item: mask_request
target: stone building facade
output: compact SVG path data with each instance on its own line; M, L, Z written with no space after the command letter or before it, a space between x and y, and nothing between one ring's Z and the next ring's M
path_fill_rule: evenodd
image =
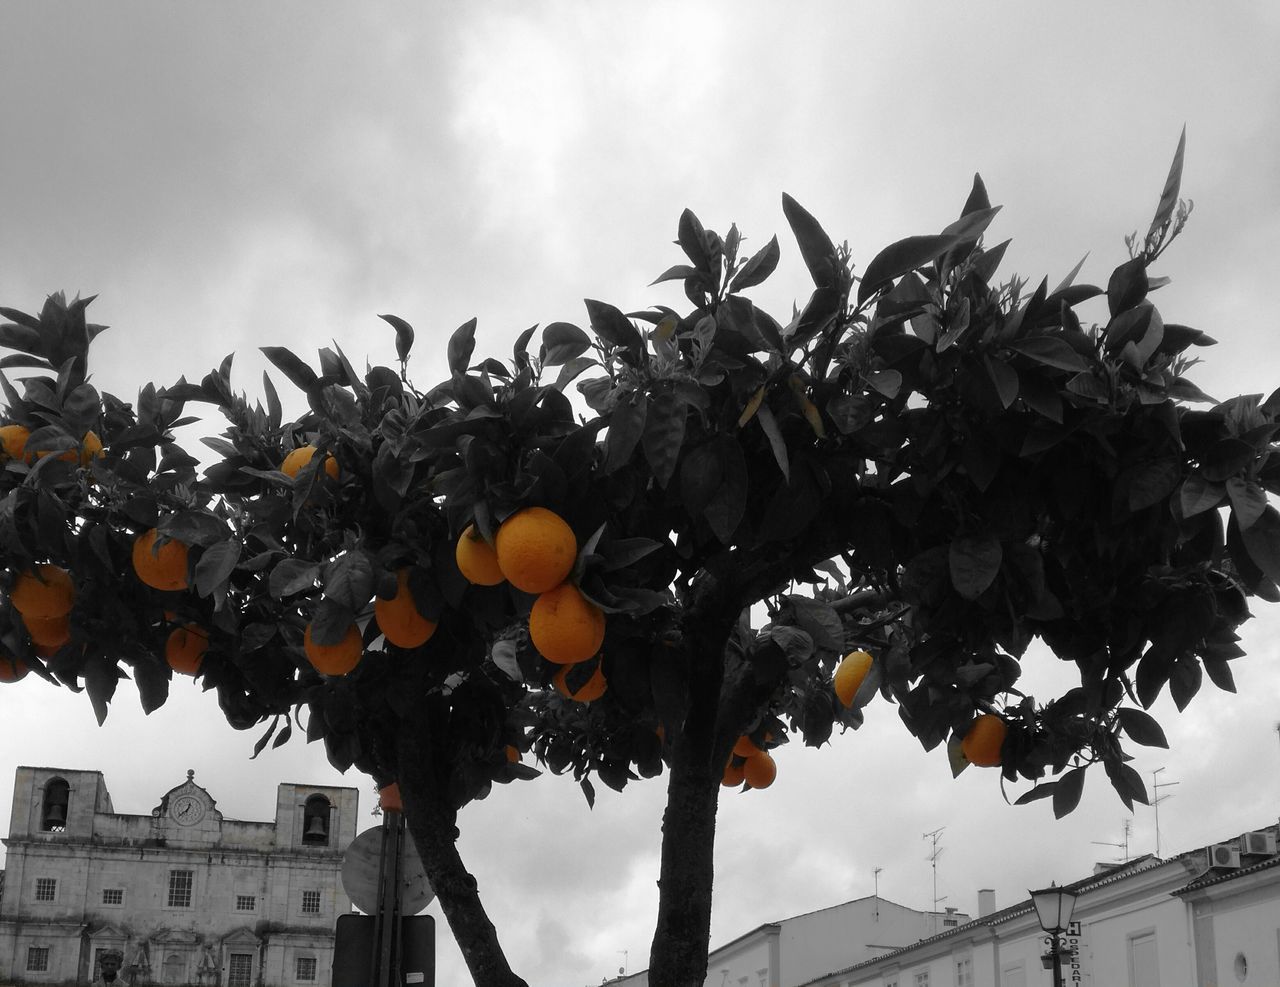
M100 982L98 959L110 949L123 953L121 977L126 984L197 985L201 987L304 987L329 983L336 918L352 909L340 883L342 853L356 835L358 792L353 788L279 784L274 822L249 822L226 819L189 770L187 780L166 792L148 815L116 813L101 772L35 767L17 768L0 907L0 985L81 985Z

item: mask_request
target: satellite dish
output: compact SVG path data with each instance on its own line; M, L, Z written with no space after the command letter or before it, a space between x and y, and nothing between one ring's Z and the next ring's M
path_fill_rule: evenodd
M360 833L344 852L341 874L342 886L354 905L366 914L374 915L378 908L378 891L383 829L377 826ZM400 892L401 915L412 915L421 912L436 897L427 879L421 859L409 833L405 831L402 835L402 876Z

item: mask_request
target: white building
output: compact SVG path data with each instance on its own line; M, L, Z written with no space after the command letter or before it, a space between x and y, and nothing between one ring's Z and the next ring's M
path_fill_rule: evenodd
M1275 826L1165 859L1145 856L1118 866L1099 866L1093 875L1067 886L1079 894L1068 939L1071 954L1063 957L1064 984L1074 987L1275 987L1280 984L1280 859ZM1029 899L997 912L990 892L981 892L979 918L892 953L849 964L808 980L804 987L1024 987L1051 983L1043 961L1048 946Z
M952 908L942 912L921 912L876 896L870 896L760 926L710 952L706 987L795 987L831 970L898 949L910 943L969 922L971 917ZM646 971L610 982L611 987L651 987Z
M293 987L329 983L336 917L352 909L339 881L343 851L356 834L358 794L355 789L279 784L274 822L246 822L224 819L213 798L188 775L186 781L162 795L157 806L145 815L115 813L101 772L19 766L16 775L5 871L0 873L0 984L83 985L97 979L97 959L109 948L123 952L122 978L129 984L203 985L207 987Z

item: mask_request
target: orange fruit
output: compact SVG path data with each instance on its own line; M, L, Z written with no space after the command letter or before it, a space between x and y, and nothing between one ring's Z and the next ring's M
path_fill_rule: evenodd
M156 545L158 530L153 528L141 535L135 540L132 551L132 561L135 572L143 583L160 590L171 591L186 589L188 585L188 564L189 552L187 544L172 538L157 549Z
M17 459L30 462L31 458L26 452L25 446L30 433L26 427L18 424L10 424L0 427L0 445L2 445L4 459Z
M307 626L304 636L304 651L309 661L319 672L329 675L345 675L356 667L363 655L363 642L357 625L352 623L344 636L338 643L331 645L318 644L312 639L311 624Z
M841 661L833 677L833 684L835 692L842 705L850 708L856 695L872 665L873 659L866 651L853 651Z
M597 666L590 678L578 688L576 692L571 692L567 677L572 665L564 665L556 674L553 679L553 684L557 691L567 698L577 702L588 703L600 698L606 690L607 684L601 667Z
M34 571L28 570L18 576L11 593L11 604L26 618L51 618L65 616L73 606L75 591L70 574L59 566L45 563L37 565Z
M71 635L68 616L42 618L23 615L23 621L35 646L54 652L71 639Z
M482 538L475 525L471 523L460 536L456 547L455 556L458 567L465 578L472 584L486 586L499 585L505 578L499 565L497 555L493 547Z
M507 744L505 748L505 752L506 758L509 763L517 763L523 760L519 751L514 745Z
M535 594L544 593L557 587L566 579L573 567L578 549L575 535L567 523L553 512L541 507L529 507L516 512L499 527L495 540L498 564L504 577L520 591Z
M389 643L405 649L420 647L434 634L437 624L420 615L408 585L409 568L401 568L397 573L397 595L389 599L377 598L373 605L378 626Z
M760 752L747 758L744 763L744 779L754 789L763 789L769 787L776 778L777 768L774 759L766 752Z
M379 789L379 807L384 811L404 812L400 790L397 782L393 782Z
M198 673L209 644L207 631L196 624L192 623L173 630L167 638L165 649L165 659L174 671L184 674L194 676Z
M982 714L973 722L961 743L961 750L966 759L972 764L985 767L997 766L1001 765L1001 750L1007 734L1007 725L1000 716L993 714Z
M745 761L735 764L735 758L731 757L725 766L721 782L724 787L737 787L743 783L745 779Z
M88 466L91 461L102 456L104 448L102 441L94 431L89 430L82 440L79 458L82 466Z
M29 671L28 667L21 659L0 655L0 683L10 683L19 681L27 675Z
M545 659L558 664L571 664L589 659L599 651L605 636L605 618L603 612L584 597L573 583L564 583L538 596L530 611L529 622L530 637L534 646Z
M744 758L763 752L747 735L743 735L736 741L732 751L733 754Z
M307 444L294 449L286 455L280 467L281 471L291 478L296 478L299 472L309 464L318 450L314 445ZM332 455L326 454L324 461L324 472L332 479L336 481L339 477L339 465Z

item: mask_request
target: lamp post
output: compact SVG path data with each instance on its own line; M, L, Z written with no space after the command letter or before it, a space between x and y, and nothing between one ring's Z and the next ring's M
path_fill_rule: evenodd
M1053 972L1053 987L1063 987L1061 960L1062 949L1061 934L1066 931L1070 924L1077 897L1076 893L1052 884L1048 888L1037 891L1029 891L1042 930L1046 933L1046 941L1049 945Z

